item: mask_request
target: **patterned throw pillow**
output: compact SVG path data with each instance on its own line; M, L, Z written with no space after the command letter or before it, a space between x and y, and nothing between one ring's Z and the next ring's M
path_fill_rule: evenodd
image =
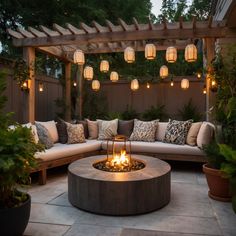
M49 148L53 147L53 140L48 130L42 125L38 123L35 123L37 129L37 133L39 138L39 142L43 144L44 144L46 149L51 149Z
M118 119L116 119L109 121L101 120L97 120L98 122L98 126L99 130L98 139L101 140L106 140L110 139L114 136L117 135L118 121Z
M184 121L170 120L167 126L167 128L165 134L164 142L169 143L184 145L185 143L188 132L189 129L192 123L192 120Z
M147 122L138 120L139 119L135 119L134 122L134 128L132 133L130 137L130 140L133 141L139 141L154 142L155 140L156 130L158 125L158 121L160 120L155 120Z
M58 120L56 124L57 129L59 138L59 143L65 144L66 143L67 143L68 138L67 129L67 125L65 121L61 119L58 119Z
M84 143L85 142L84 129L82 124L73 124L67 123L67 127L68 139L67 143L70 144L80 143Z

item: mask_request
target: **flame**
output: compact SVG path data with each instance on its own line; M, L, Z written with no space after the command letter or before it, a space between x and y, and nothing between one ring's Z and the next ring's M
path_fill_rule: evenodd
M126 154L126 151L125 150L121 150L120 154L116 154L114 155L112 160L111 161L111 165L114 166L120 167L129 165L129 159Z

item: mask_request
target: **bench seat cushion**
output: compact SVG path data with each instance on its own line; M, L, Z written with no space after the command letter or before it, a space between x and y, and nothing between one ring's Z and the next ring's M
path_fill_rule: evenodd
M65 144L57 143L50 149L44 151L46 152L42 152L36 153L35 157L39 159L47 161L52 160L53 160L65 157L88 152L100 150L101 148L101 141L95 140L86 140L86 142L85 143L69 144Z
M172 144L160 142L156 141L157 142L147 142L137 141L133 141L132 140L131 147L132 152L149 153L171 154L184 155L196 155L203 156L204 154L203 150L199 149L197 146L181 145ZM103 142L102 145L102 149L106 150L107 148L107 142ZM119 144L121 147L122 143L116 143L116 147L119 148ZM109 145L110 151L111 149L111 141Z

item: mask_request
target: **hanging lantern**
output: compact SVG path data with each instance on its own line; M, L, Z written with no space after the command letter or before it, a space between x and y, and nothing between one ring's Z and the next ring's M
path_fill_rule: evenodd
M98 91L100 88L100 84L99 80L93 80L92 83L92 88L94 91Z
M84 69L84 78L88 80L92 80L93 78L94 73L93 72L93 68L90 66L86 66Z
M153 44L146 44L145 49L145 58L149 60L151 60L155 59L156 55L156 46Z
M177 58L177 49L174 47L168 47L166 51L166 61L170 63L172 63L176 62Z
M113 82L117 82L119 78L119 76L117 72L113 71L112 71L110 75L110 80Z
M100 71L106 73L109 71L109 62L106 60L102 60L100 64Z
M161 65L160 72L160 76L162 79L168 77L168 67L164 65L162 67Z
M203 90L203 94L206 94L207 93L206 86L207 85L204 85Z
M149 90L150 86L150 83L147 82L146 86Z
M197 49L195 45L194 44L190 44L186 46L185 51L185 60L188 62L193 62L197 60Z
M215 78L211 79L210 88L212 92L216 92L218 88L217 84L215 79L213 79Z
M135 52L133 48L131 47L127 47L124 52L124 58L127 63L133 63L135 60Z
M43 92L44 90L44 86L42 82L39 82L39 88L38 86L39 92Z
M73 59L74 63L80 65L84 65L85 61L85 59L84 54L82 50L77 50L74 52Z
M181 87L184 91L185 90L189 88L189 80L187 79L182 79L181 82Z
M131 90L135 91L139 89L139 83L137 79L133 79L131 82Z

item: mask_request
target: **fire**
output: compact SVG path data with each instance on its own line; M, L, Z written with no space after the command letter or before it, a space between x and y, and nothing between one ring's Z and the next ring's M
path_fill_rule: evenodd
M125 150L121 150L120 154L115 154L110 162L110 165L113 166L121 167L124 166L128 166L130 161L126 154L126 151Z

